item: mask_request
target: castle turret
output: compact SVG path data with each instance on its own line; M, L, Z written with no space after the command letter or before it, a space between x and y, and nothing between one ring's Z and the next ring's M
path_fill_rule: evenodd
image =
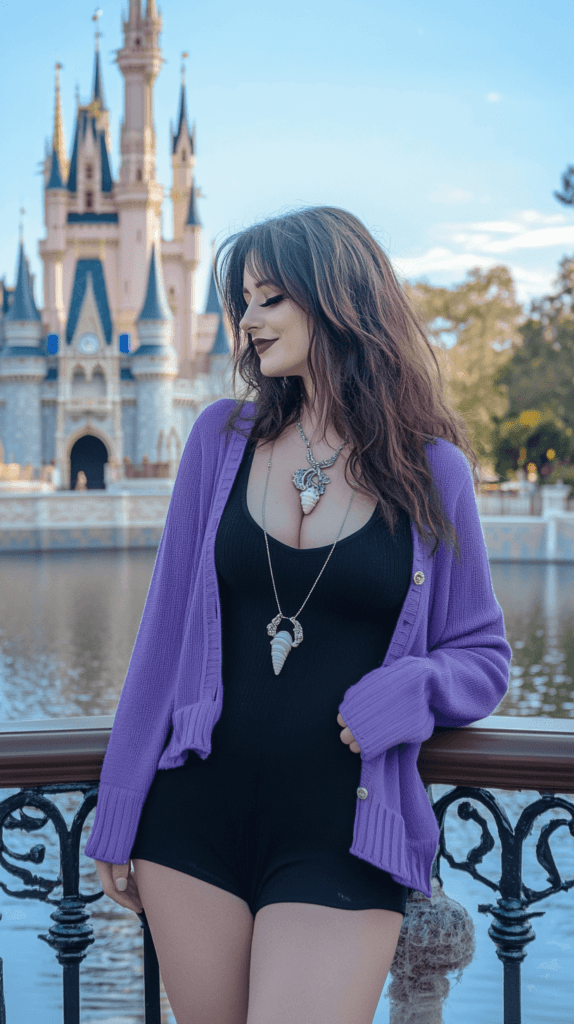
M65 156L63 130L60 103L60 84L59 73L61 66L58 62L56 66L54 131L53 132L52 147L44 193L44 211L47 234L40 247L40 253L44 266L44 323L47 333L60 336L65 319L63 292L62 262L66 247L66 225L68 202L68 193L65 182L68 174L68 163Z
M153 118L153 85L163 62L159 43L162 21L153 3L147 3L145 17L141 11L141 0L130 0L128 21L123 22L124 45L117 53L117 62L125 81L124 98L124 113L120 135L121 162L118 180L114 186L120 225L118 277L119 331L132 332L142 303L150 251L160 232L160 213L163 197L163 188L156 180L156 136Z
M96 24L94 67L92 96L91 105L98 114L98 127L103 130L105 135L105 147L108 154L111 150L111 143L109 113L105 103L104 94L103 78L101 69L100 58L99 41L101 33L98 28L98 19L102 12L98 10L92 17Z
M145 454L151 462L167 460L167 456L164 443L171 431L173 422L173 399L174 381L178 373L178 356L172 343L173 335L173 317L166 296L158 247L154 244L151 253L145 298L137 323L139 346L131 358L131 370L137 380L136 461L141 462Z
M42 465L41 424L41 383L46 374L44 354L40 344L42 336L41 318L35 304L29 270L25 255L21 234L19 249L17 280L10 307L4 318L4 347L0 353L0 390L3 394L5 406L4 417L4 461L38 466Z
M187 110L185 75L185 65L182 59L179 112L176 131L172 133L172 152L171 156L173 184L170 193L173 206L173 239L182 239L189 209L190 191L193 185L193 177L195 161L195 141L189 129ZM189 54L183 53L184 60Z

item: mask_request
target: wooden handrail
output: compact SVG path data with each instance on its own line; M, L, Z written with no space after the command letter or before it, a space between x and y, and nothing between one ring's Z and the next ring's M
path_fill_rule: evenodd
M457 729L436 728L431 738L423 743L418 760L418 769L423 782L500 788L507 790L534 790L538 792L574 793L574 720L565 719L492 715L476 723ZM17 788L57 783L98 781L114 718L114 715L10 722L0 722L0 788Z

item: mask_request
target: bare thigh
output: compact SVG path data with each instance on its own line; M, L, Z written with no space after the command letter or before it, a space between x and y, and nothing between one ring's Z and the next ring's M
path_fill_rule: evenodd
M246 1024L248 1000L250 953L253 928L253 917L246 902L235 895L202 880L171 868L136 857L132 862L138 890L157 954L161 976L172 1010L178 1024Z
M381 909L345 910L311 904L288 902L267 905L256 913L252 941L247 1024L372 1024L373 1019L394 954L403 920L402 913Z

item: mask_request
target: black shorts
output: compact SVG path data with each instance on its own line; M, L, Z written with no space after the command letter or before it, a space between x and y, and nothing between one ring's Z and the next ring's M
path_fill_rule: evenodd
M253 916L265 905L283 902L301 902L351 910L381 908L405 914L406 901L411 889L394 881L388 873L350 853L360 766L359 756L354 763L357 778L332 814L313 816L313 805L321 804L321 778L298 780L295 772L289 787L282 787L272 772L244 764L240 767L217 745L217 724L212 739L212 752L204 761L193 751L188 752L186 763L178 768L157 770L143 807L130 857L150 860L201 879L238 896L247 903ZM352 761L353 755L344 747L342 751Z

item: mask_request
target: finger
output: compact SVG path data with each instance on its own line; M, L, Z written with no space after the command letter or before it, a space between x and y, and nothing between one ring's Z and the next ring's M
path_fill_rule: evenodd
M114 892L107 894L119 905L125 907L137 913L141 913L143 908L141 900L134 880L130 879L127 888L124 893Z
M339 711L337 718L337 722L342 725L345 726L346 723L344 721L340 712Z
M128 878L130 871L130 865L128 860L126 863L118 865L112 864L112 875L115 888L121 892L125 892L128 885Z

